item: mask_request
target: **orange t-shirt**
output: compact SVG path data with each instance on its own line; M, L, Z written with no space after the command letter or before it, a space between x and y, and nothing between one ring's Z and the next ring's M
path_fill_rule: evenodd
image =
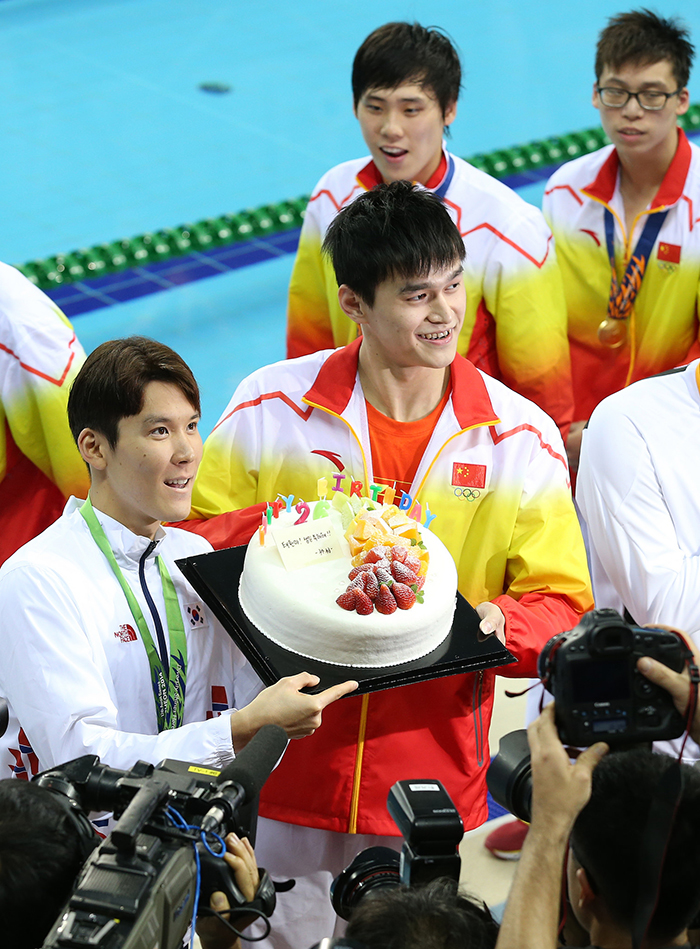
M451 391L451 381L443 397L433 411L424 418L410 422L397 421L382 414L368 402L366 402L372 457L373 479L375 484L381 484L394 488L396 492L396 504L400 500L402 491L408 493L439 417L448 401ZM382 500L381 494L377 500Z

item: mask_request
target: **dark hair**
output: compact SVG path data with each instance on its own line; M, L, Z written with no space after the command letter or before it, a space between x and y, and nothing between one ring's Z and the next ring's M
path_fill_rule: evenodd
M387 279L401 277L425 277L434 269L443 269L465 258L465 248L457 228L442 202L433 193L405 181L379 185L357 197L353 202L338 213L329 227L323 243L323 250L331 259L339 286L346 283L369 307L373 304L377 287Z
M352 71L352 86L355 109L365 91L379 89L394 89L404 83L414 81L433 93L439 104L443 115L459 96L461 81L461 68L459 55L444 31L436 27L424 27L417 23L392 22L379 27L366 38L355 55Z
M611 18L599 37L596 52L595 71L598 82L605 67L617 69L627 63L643 66L651 65L667 59L671 62L674 77L680 90L687 85L694 56L694 47L689 40L689 31L678 18L663 18L647 9L642 9L620 14Z
M68 401L68 416L70 428L76 443L83 428L91 428L105 436L111 448L115 449L118 438L118 424L121 419L137 415L143 407L146 386L153 381L170 383L177 387L196 411L200 413L200 399L198 386L190 369L178 354L165 345L145 337L133 336L104 342L90 354L73 382Z
M351 915L346 932L347 937L362 943L369 949L477 949L494 949L499 928L485 904L459 893L457 881L441 878L424 885L415 887L402 886L378 890L365 896Z
M33 949L41 945L68 898L83 861L79 835L67 812L54 793L35 784L15 779L0 780L0 930L3 942L14 949Z
M631 933L639 887L638 869L643 859L644 830L655 790L661 777L675 762L672 757L641 749L607 755L594 770L591 799L576 820L571 837L571 846L576 858L586 871L592 886L602 899L613 920ZM691 766L683 765L684 789L675 817L662 871L656 908L649 927L649 936L661 944L672 939L685 929L700 907L700 774Z

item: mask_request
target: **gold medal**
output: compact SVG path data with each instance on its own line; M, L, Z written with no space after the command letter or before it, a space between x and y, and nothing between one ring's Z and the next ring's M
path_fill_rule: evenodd
M603 345L611 349L615 349L620 347L626 342L627 336L627 321L623 319L607 318L600 323L597 332L598 340Z

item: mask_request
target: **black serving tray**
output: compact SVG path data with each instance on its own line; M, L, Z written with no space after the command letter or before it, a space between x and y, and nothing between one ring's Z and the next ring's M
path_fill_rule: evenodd
M352 695L378 691L408 684L512 663L516 660L494 635L478 640L479 617L473 607L459 594L452 629L441 645L431 653L409 663L382 667L359 667L338 665L302 656L283 647L269 639L249 619L240 606L238 593L239 581L243 568L246 546L240 546L189 557L175 561L183 574L214 613L232 638L249 660L265 685L272 685L281 678L304 671L318 675L320 684L309 691L316 692L349 679L357 680L360 686Z

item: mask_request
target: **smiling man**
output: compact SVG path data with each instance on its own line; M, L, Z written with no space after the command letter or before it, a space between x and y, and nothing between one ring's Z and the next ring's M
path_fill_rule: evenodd
M367 37L355 56L352 73L354 112L371 156L343 163L325 174L314 190L306 212L289 291L287 353L290 358L351 343L360 330L338 302L334 270L321 253L322 239L337 212L377 183L410 180L435 193L443 201L463 237L467 252L463 278L467 292L466 311L456 350L477 366L537 403L554 418L565 436L573 413L565 307L560 275L555 262L550 233L539 210L523 201L513 191L444 149L443 136L455 119L461 80L460 56L441 30L404 22L384 24Z
M430 524L455 559L461 593L478 609L482 633L498 635L519 661L503 670L509 676L533 675L540 648L554 633L571 628L591 603L583 545L568 487L564 447L554 422L537 407L455 354L465 309L464 244L442 201L428 191L402 181L375 187L342 210L330 225L324 246L333 263L341 309L362 331L362 337L345 347L265 367L243 381L207 442L193 497L193 509L207 516L287 495L315 499L318 479L339 477L348 494L352 481L389 486L400 499L403 491L436 517ZM293 875L298 885L288 894L279 894L272 940L277 947L310 945L332 931L334 920L327 893L331 880L361 848L379 843L398 847L397 830L386 810L387 793L394 781L427 776L443 781L469 830L487 817L485 776L489 760L487 737L493 702L494 671L485 670L344 700L324 713L324 730L291 748L263 791L258 842L259 859L276 875Z
M298 690L319 680L303 673L263 690L255 673L179 571L174 560L211 549L206 541L185 531L161 527L161 521L181 520L189 514L193 480L201 458L199 391L191 371L176 353L156 341L135 337L103 343L88 358L71 388L68 406L70 428L91 476L89 500L70 499L60 519L7 560L0 571L0 692L11 705L11 726L4 738L0 763L6 774L23 778L84 754L96 754L111 767L129 769L139 758L155 764L166 757L198 762L220 770L264 723L280 724L291 738L313 733L325 705L356 686L352 681L313 698Z
M566 294L576 417L568 443L572 465L577 466L582 427L600 400L632 382L684 363L697 337L697 305L700 282L700 231L696 221L700 190L700 149L690 143L676 121L689 107L688 79L694 53L687 32L678 22L644 10L616 15L600 35L596 55L593 102L612 145L563 165L548 182L542 209L553 231Z

